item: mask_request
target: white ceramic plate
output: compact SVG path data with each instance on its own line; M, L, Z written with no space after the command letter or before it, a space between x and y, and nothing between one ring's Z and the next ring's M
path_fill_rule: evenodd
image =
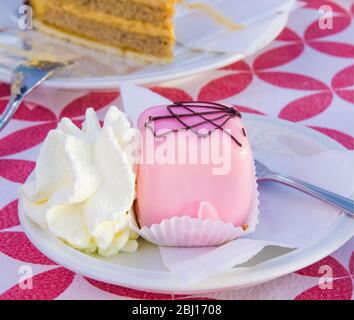
M123 253L111 258L104 258L84 254L71 248L46 231L31 222L23 211L20 202L19 209L20 220L24 231L35 246L48 257L57 263L75 272L88 277L105 282L142 290L165 293L195 294L246 287L266 282L308 266L330 254L350 239L353 235L353 228L352 219L342 214L325 236L314 244L293 251L276 247L268 247L260 253L248 263L200 282L190 284L186 284L172 278L169 272L163 264L157 247L141 240L139 250L133 254L127 254ZM340 150L344 148L333 140L313 130L285 121L266 118L261 116L245 115L245 124L254 150L261 150L292 155L313 155L329 149Z
M276 38L286 25L291 7L292 0L288 0L289 5L278 11L280 0L270 0L267 8L272 14L266 18L262 17L261 6L257 6L259 12L255 12L255 8L241 0L232 0L236 11L241 9L252 18L240 35L228 42L237 44L237 49L231 53L209 52L201 50L194 50L178 44L175 50L175 59L173 63L166 65L149 64L129 59L71 44L53 37L32 30L20 31L18 25L19 14L17 11L22 1L18 0L0 1L0 81L10 81L12 69L26 57L21 56L20 49L32 54L37 52L41 54L48 53L61 58L70 57L74 64L61 70L51 79L44 83L44 86L60 88L81 89L100 89L117 88L119 83L129 81L139 84L153 83L194 75L201 72L222 67L240 60L249 55L259 50ZM213 45L220 36L206 36L201 47L206 48ZM75 58L71 58L74 54Z

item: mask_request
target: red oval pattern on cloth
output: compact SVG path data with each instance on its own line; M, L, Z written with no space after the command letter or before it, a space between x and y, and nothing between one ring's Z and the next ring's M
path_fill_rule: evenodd
M354 148L354 139L353 137L349 135L334 129L320 127L314 126L310 126L311 128L316 130L332 138L340 143L348 149L353 150Z
M338 72L333 78L331 83L332 87L338 96L347 101L353 104L354 104L354 65L351 65Z
M56 122L47 123L30 127L16 131L0 139L0 157L6 156L20 152L31 148L37 145L44 140L47 135L49 131L56 128L57 124Z
M311 41L307 44L314 49L326 54L338 57L349 58L353 58L354 56L354 46L350 44L344 43L335 42L327 41Z
M173 102L184 101L189 101L193 100L192 97L183 90L181 89L174 88L156 87L152 87L154 88L150 88L150 90L168 99Z
M182 297L184 296L179 296L167 294L164 294L152 293L144 291L132 289L120 286L108 284L103 282L98 281L88 278L84 277L90 284L99 289L112 294L136 299L157 300L167 300L174 299L177 297Z
M237 62L232 64L225 67L221 68L221 70L228 70L239 71L250 72L251 70L251 69L248 64L244 61L239 61Z
M56 117L54 113L50 110L42 106L37 105L29 102L25 102L20 105L13 118L18 120L31 121L56 121ZM8 102L8 99L2 99L4 100L0 100L0 114L2 113L6 106Z
M55 265L55 263L50 260L45 256L37 249L34 246L23 232L0 232L0 252L12 258L23 262L35 264L48 265Z
M9 228L16 226L18 226L20 223L18 215L18 200L15 200L10 203L1 209L0 210L0 231Z
M301 41L301 37L294 31L288 27L285 27L284 29L277 38L276 40L281 41Z
M137 290L124 287L116 285L113 285L102 282L85 277L85 280L95 287L103 291L116 295L123 297L127 297L132 299L153 300L181 300L193 298L191 299L196 300L213 300L215 299L199 297L183 295L165 294L157 293L153 293L145 291Z
M270 71L264 72L260 72L256 72L257 76L264 81L279 87L291 89L304 90L310 90L308 91L317 90L325 90L329 88L322 82L314 78L304 75L285 72Z
M331 27L332 28L325 28L321 29L321 27L318 21L317 20L312 23L306 30L304 36L305 40L307 41L320 38L327 37L340 32L344 30L351 25L351 19L348 15L344 15L342 16L333 16L333 23Z
M206 100L215 101L224 99L232 96L238 94L246 89L250 84L252 80L252 73L238 73L229 75L213 80L203 87L200 91L198 96L198 100Z
M306 7L309 8L318 10L319 9L323 6L330 6L333 12L347 14L347 11L342 7L338 4L337 4L332 0L333 1L319 0L301 0L306 3Z
M35 167L35 162L26 160L8 159L1 159L0 157L0 177L4 178L10 181L17 183L24 183L31 172L32 172Z
M353 290L353 286L351 277L347 277L342 279L334 279L332 282L332 288L325 289L320 287L319 285L313 287L303 292L294 298L297 300L351 300Z
M80 117L84 116L86 109L90 107L97 111L109 105L115 100L119 97L119 92L91 92L78 98L69 103L67 106L65 106L60 114L60 119L63 117L73 118Z
M291 121L298 122L315 116L321 113L329 107L332 101L333 97L331 91L326 91L304 97L296 100L290 103L283 108L279 114L279 118Z
M272 68L280 66L290 62L294 60L301 55L304 49L304 45L301 43L296 44L291 44L272 49L258 56L255 60L253 66L255 70L260 70Z
M338 96L344 100L345 100L354 104L354 90L337 90L335 91Z
M295 299L298 300L351 300L353 289L353 283L350 274L346 268L337 260L331 256L329 256L307 267L296 272L298 274L304 276L314 277L319 279L319 284L299 294ZM351 270L351 260L349 263L349 270ZM321 267L326 267L322 271Z
M347 277L350 275L349 274L345 267L334 258L332 256L328 256L323 259L303 269L299 270L295 273L300 275L319 278L323 276L324 275L320 273L320 270L321 266L328 266L332 268L333 272L332 276L335 278L343 277Z
M22 289L18 284L8 290L0 295L0 300L52 300L56 298L61 294L69 287L73 280L75 275L74 273L61 267L55 269L44 272L36 275L32 278L33 288L31 289Z
M354 277L354 251L353 251L350 258L349 267L349 271L351 276ZM352 242L353 244L353 239L351 240Z
M0 82L0 99L1 97L10 96L10 85L6 83Z
M354 86L354 65L351 65L338 72L333 78L331 84L334 89L336 89L350 87Z

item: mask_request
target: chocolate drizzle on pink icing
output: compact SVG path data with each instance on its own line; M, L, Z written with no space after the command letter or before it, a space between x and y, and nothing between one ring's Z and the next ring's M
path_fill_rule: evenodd
M228 134L235 143L240 147L243 145L231 134L227 131L224 130L223 126L231 119L235 117L242 117L241 113L237 109L213 102L195 101L183 101L181 102L175 102L171 105L167 105L166 108L168 110L169 114L161 116L150 116L147 123L145 123L145 127L152 129L151 123L156 121L170 119L174 119L181 124L183 129L192 131L199 136L207 136L196 129L199 127L208 123L214 128L206 134L210 135L212 131L219 129ZM189 118L192 117L198 117L202 120L192 125L188 125L183 119ZM176 129L165 132L161 135L158 135L153 131L155 137L160 137L171 132L176 132L180 129ZM173 111L177 108L186 110L189 113L177 113ZM207 111L198 111L198 109L210 109ZM220 125L216 121L223 121ZM214 116L211 118L207 118L207 116Z

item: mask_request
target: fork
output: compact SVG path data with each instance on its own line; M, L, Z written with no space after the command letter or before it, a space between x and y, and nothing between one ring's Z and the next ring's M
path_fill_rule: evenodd
M71 63L69 62L38 61L33 60L28 62L23 63L17 66L12 75L11 86L11 96L9 102L0 118L0 131L5 127L17 110L19 106L26 96L47 79L52 76L54 72L63 67Z
M309 195L317 198L339 209L350 217L354 217L354 200L344 197L308 183L292 177L272 171L263 164L257 160L255 161L256 165L257 179L259 181L273 181L278 182L296 189L305 193Z

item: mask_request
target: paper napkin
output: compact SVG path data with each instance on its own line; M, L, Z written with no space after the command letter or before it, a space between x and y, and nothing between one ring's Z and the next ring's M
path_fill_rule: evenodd
M210 6L218 14L232 22L243 26L242 30L232 30L212 17L213 16L200 9L191 9L181 5L177 5L177 14L175 20L176 39L178 43L190 48L207 51L228 53L251 54L258 50L266 42L271 41L274 37L274 33L279 33L287 21L290 11L297 7L295 0L255 0L241 1L219 0L186 0L185 3L202 3Z

